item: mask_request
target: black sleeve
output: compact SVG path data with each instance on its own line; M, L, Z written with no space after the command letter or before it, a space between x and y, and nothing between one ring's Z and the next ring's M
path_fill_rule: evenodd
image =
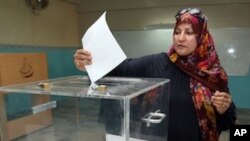
M168 57L166 53L161 53L159 54L151 55L138 58L128 59L127 59L116 68L107 75L123 76L140 77L163 77L167 77L166 71L168 67L167 67L169 63Z
M235 124L236 118L237 117L236 114L236 108L234 103L232 102L230 106L227 111L223 114L218 114L220 113L216 112L217 125L218 129L217 127L219 133L220 133L224 130L225 130L229 129L231 125Z

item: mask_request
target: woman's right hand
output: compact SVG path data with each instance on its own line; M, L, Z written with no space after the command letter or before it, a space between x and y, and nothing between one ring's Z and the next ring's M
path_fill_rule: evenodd
M92 58L90 52L83 49L77 49L74 55L74 63L77 69L82 70L80 71L84 71L85 70L85 66L88 65L92 64Z

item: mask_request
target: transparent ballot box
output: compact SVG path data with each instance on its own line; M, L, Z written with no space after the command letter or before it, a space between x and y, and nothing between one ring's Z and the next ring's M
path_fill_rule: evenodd
M1 140L30 141L120 141L167 141L168 113L169 80L160 78L139 78L117 77L105 77L93 84L90 83L88 77L84 76L70 76L60 78L52 79L29 83L0 87L1 96L5 104L5 108L1 110L1 128L0 132ZM40 98L34 100L34 97Z

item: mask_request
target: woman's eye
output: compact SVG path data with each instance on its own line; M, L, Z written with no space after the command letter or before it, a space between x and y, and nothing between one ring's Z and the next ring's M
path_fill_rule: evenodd
M176 35L178 35L182 33L183 32L185 33L183 34L190 35L196 34L192 31L181 31L177 30L173 33Z
M191 35L196 34L192 31L187 31L186 34Z
M177 35L181 33L180 31L175 31L174 34Z

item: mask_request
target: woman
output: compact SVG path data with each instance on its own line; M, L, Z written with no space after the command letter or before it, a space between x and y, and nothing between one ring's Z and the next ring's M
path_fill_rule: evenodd
M111 75L145 77L155 77L168 78L171 80L170 87L171 91L170 96L169 119L168 141L217 141L222 130L228 129L236 120L235 107L230 96L228 86L227 76L221 65L215 49L213 39L207 28L207 19L203 13L198 8L187 8L179 11L176 16L176 22L173 35L173 44L169 52L132 59L128 59L111 72ZM75 60L73 61L78 69L83 70L85 65L91 65L91 53L85 50L77 50L74 56Z

